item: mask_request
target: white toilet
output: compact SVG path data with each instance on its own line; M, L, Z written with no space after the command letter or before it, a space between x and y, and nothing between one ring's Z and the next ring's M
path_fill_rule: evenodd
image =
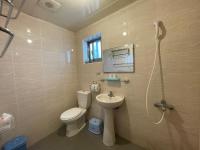
M89 91L84 91L80 90L82 91L77 91L78 105L78 107L75 107L70 109L66 111L61 114L60 118L66 125L66 135L67 137L71 137L77 134L84 128L86 124L85 119L85 114L91 103L91 92Z

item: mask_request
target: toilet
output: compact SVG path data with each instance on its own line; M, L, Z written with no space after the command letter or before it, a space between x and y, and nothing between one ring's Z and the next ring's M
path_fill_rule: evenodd
M87 110L91 104L91 92L89 91L84 91L80 90L82 91L77 91L78 107L70 108L72 109L67 110L61 114L60 118L62 122L64 122L66 125L66 135L67 137L71 137L79 133L85 126L86 125L85 116Z

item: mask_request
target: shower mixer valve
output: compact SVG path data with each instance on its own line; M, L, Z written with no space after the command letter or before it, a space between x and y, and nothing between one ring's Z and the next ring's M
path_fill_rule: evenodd
M163 112L167 110L167 109L172 110L174 110L174 106L169 104L166 104L168 103L164 100L161 100L161 102L155 103L154 106L161 109Z

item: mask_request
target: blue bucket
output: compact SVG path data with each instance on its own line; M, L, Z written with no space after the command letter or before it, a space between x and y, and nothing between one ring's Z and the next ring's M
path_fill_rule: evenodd
M3 150L27 150L27 137L23 136L18 136L14 138L5 143L2 149Z
M96 134L102 134L103 130L103 121L101 119L93 118L89 120L89 125L88 130L93 133Z

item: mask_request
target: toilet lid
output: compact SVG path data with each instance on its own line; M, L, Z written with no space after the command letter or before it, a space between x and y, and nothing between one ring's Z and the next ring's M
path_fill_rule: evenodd
M65 120L69 120L74 118L80 115L82 110L83 109L77 108L72 108L62 113L60 118Z

